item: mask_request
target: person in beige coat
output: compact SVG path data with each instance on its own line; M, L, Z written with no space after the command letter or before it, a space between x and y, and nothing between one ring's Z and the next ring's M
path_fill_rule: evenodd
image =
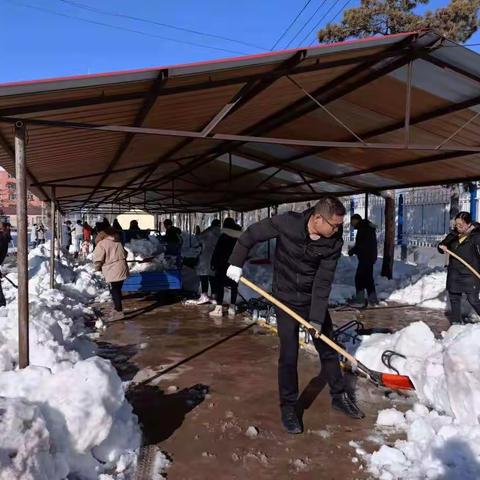
M127 254L122 245L117 232L112 227L108 227L98 234L96 240L96 246L93 254L93 258L97 271L101 271L109 284L114 306L114 312L109 320L116 320L124 318L122 303L122 286L129 273L126 259Z

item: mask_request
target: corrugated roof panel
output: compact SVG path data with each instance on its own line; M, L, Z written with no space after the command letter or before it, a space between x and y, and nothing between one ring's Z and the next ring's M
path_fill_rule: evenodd
M457 73L439 67L419 58L414 63L412 81L414 87L454 103L459 103L468 99L479 95L479 86L475 84L471 81L459 76ZM405 67L394 71L390 76L404 83L407 83L407 68ZM478 107L472 107L472 109L478 111Z

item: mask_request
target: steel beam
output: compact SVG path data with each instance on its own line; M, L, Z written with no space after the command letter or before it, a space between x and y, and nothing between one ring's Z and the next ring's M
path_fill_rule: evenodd
M140 126L144 121L151 110L157 99L159 92L165 84L168 78L168 70L161 70L159 73L157 78L150 89L147 93L141 106L133 122L134 126ZM134 133L129 132L121 144L112 160L107 168L107 172L99 179L94 188L90 197L88 197L87 202L94 195L98 187L100 187L108 177L112 168L113 170L125 153L134 137Z
M22 369L29 365L29 313L28 280L28 240L27 187L26 149L25 138L25 125L20 121L15 124L15 169L17 200L16 210L17 216L17 261L18 283L18 317L19 349L19 367Z
M421 54L428 48L432 47L439 40L437 35L432 36L427 33L412 36L393 46L389 50L398 54L386 60L374 58L362 63L342 74L318 89L311 94L320 102L325 105L401 67ZM260 121L245 130L242 134L257 135L270 131L306 114L317 108L309 99L303 98ZM187 164L184 168L166 177L165 182L182 175L187 171L200 167L213 160L208 155L203 155ZM228 151L239 144L221 146L215 152L214 158ZM161 181L155 185L163 185Z
M49 284L51 289L55 288L55 258L56 236L56 224L55 219L56 215L55 194L55 187L52 187L51 191L50 210L50 231L51 235L50 246L50 282Z
M391 143L369 143L341 141L330 141L254 136L229 134L215 134L204 138L200 132L184 131L136 127L110 126L91 124L81 124L73 122L55 121L36 119L29 119L28 122L33 123L47 123L66 128L74 128L96 130L126 132L126 133L188 138L221 141L236 143L257 143L277 145L283 145L299 147L321 147L326 149L339 148L348 148L396 150L439 150L438 145L422 144L412 144L408 145ZM475 147L460 145L460 146L441 147L440 150L471 152L480 152L480 147L474 146ZM128 182L130 184L134 183L135 179ZM145 173L140 173L138 177L143 176ZM8 118L9 123L14 119ZM166 179L161 181L166 184ZM0 120L6 121L5 117ZM142 188L142 184L138 188Z
M356 177L362 175L409 167L442 161L460 157L474 155L474 153L466 153L461 155L456 152L448 152L446 153L419 158L413 160L401 161L367 168L334 175L324 176L320 181L331 183L342 181L346 178ZM278 192L290 188L301 187L306 185L305 181L291 186L284 186L273 189L271 192ZM360 189L365 189L365 186L356 186ZM368 189L372 191L376 189Z
M247 83L237 92L229 103L233 104L231 107L222 118L232 114L240 108L247 104L257 96L268 88L279 79L281 75L265 77L256 80L252 80ZM193 139L182 142L177 149L175 147L169 152L158 160L152 168L145 172L145 177L142 181L140 188L142 188L151 176L164 161L169 159L176 153L191 143L195 137L190 137ZM291 57L277 67L274 71L282 71L290 69L302 62L306 54L306 50L299 50ZM204 128L207 128L215 120L215 118ZM200 131L200 138L206 137ZM138 176L142 179L142 174Z

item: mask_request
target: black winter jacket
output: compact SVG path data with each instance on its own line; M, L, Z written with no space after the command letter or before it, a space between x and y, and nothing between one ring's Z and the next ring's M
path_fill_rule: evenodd
M341 230L330 238L321 238L317 240L311 240L308 233L308 221L313 212L313 208L307 210L302 213L290 212L269 218L252 225L241 235L230 258L230 264L242 267L248 255L250 249L256 244L273 238L277 238L274 262L273 285L273 294L280 300L290 305L302 307L309 306L310 310L309 320L319 326L323 323L327 310L329 297L336 267L343 243Z
M211 269L220 274L224 274L228 268L229 264L229 258L242 232L236 230L228 229L222 229L221 233L214 250L211 261Z
M450 232L439 245L445 245L450 250L459 256L472 266L475 270L480 271L480 224L474 221L474 228L468 235L462 243L459 242L459 234L455 231ZM447 290L454 293L470 293L479 290L480 282L463 264L451 256L449 260L447 279ZM444 253L439 247L438 249L440 253Z
M0 232L0 265L3 264L8 252L9 242L10 244L11 239L10 235L6 233Z
M349 250L349 254L353 255L357 255L359 263L375 263L378 255L377 248L376 228L374 224L364 218L359 224L358 227L354 246Z

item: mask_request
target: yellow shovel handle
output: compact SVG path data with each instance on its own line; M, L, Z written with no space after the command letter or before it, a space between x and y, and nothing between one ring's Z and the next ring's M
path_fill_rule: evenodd
M480 273L476 270L468 263L463 259L456 254L451 251L448 248L444 250L447 254L453 257L463 264L466 268L468 268L479 280L480 278Z
M318 329L303 318L294 311L249 280L242 276L239 281L258 293L270 302L281 309L292 317L309 330L313 330L315 333L315 337L320 339L352 363L355 368L358 365L358 361L352 356L329 338L323 334Z

